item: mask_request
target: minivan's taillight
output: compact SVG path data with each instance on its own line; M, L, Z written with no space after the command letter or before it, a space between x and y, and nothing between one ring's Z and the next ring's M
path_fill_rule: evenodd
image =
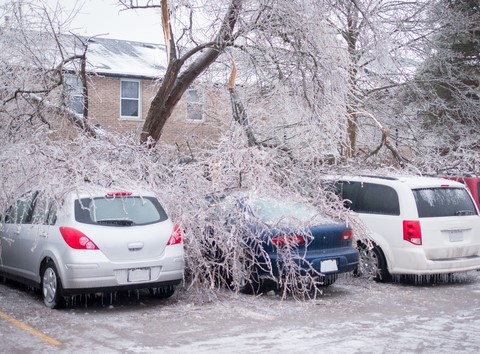
M346 230L342 233L341 240L345 241L349 240L352 240L353 238L353 234L351 229L347 230Z
M403 234L404 240L416 245L422 245L422 237L421 233L420 222L418 221L404 220L403 223Z
M84 234L76 229L68 227L60 227L59 229L62 236L66 243L72 248L77 249L94 250L98 250L98 247Z
M181 232L179 225L174 225L173 232L167 244L168 245L173 245L177 244L182 243L182 239Z
M291 245L296 245L305 244L305 240L303 236L301 235L291 234L287 234L289 235L283 235L277 236L273 238L271 240L273 244L278 246Z

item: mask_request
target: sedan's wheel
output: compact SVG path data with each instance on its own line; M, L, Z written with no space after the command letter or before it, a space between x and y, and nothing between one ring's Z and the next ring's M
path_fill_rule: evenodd
M239 291L242 293L251 295L255 295L261 293L263 289L262 282L258 275L257 271L252 270L252 271L249 278L244 278L241 282L239 287Z
M174 286L165 286L167 287L151 288L149 290L151 295L157 298L161 299L165 299L169 298L174 294L175 290Z
M41 287L43 300L46 306L53 309L58 308L64 306L65 302L63 295L63 290L60 277L59 276L55 265L52 261L48 261L42 269L42 282Z
M247 259L238 260L238 270L240 270L242 274L240 274L238 286L238 289L241 293L253 295L258 294L263 290L262 281L259 276L257 271L251 260ZM232 289L236 288L232 278L228 279L229 287Z
M360 256L360 260L359 273L378 282L386 282L390 280L391 276L388 271L387 263L383 252L380 247L376 246L369 248L365 245L361 244L358 248Z
M337 274L332 274L330 275L326 275L320 276L319 281L319 285L322 287L327 287L333 284L337 280L338 276Z

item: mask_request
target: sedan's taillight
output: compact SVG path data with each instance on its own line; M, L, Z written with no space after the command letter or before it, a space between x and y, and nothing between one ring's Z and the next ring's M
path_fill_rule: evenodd
M85 235L81 232L73 228L67 227L60 227L59 229L62 236L66 243L72 248L77 249L94 250L98 250L98 247Z
M182 239L181 232L179 225L174 225L173 232L167 244L168 245L172 245L182 243Z
M403 236L404 240L409 242L415 245L422 245L422 237L421 233L420 222L418 221L404 220L403 223Z
M305 244L305 240L303 236L302 235L290 234L286 234L288 235L283 235L277 236L273 238L271 240L273 244L278 246L291 245L296 245Z
M349 240L352 240L353 238L353 234L351 229L347 230L346 230L342 233L341 240L345 241Z

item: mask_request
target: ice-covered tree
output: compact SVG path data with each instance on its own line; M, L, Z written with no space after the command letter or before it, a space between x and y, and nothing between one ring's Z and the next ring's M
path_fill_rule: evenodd
M95 132L86 122L87 116L79 117L70 110L65 103L65 88L64 75L67 70L73 71L86 83L85 66L86 58L85 54L87 47L78 54L72 54L65 45L62 35L68 27L68 21L62 22L58 15L62 9L49 10L41 4L24 0L8 2L0 9L3 21L0 30L0 72L2 88L0 92L0 118L2 122L1 127L6 138L19 139L25 138L36 133L38 129L58 131L64 127L66 131L70 130L69 125L76 126L90 135L94 136ZM83 102L87 107L87 99ZM84 92L85 99L89 96Z
M153 190L160 197L172 219L183 227L188 270L187 287L204 289L218 287L220 271L234 280L233 288L238 289L244 269L238 267L243 245L225 226L224 222L212 220L205 196L227 192L233 189L248 189L251 194L273 194L281 198L307 201L320 207L323 213L354 226L356 235L363 235L361 226L321 186L320 175L330 173L370 173L375 167L385 165L385 159L354 164L358 141L372 140L366 125L373 123L383 136L388 138L387 121L391 128L398 117L389 114L402 103L397 99L395 88L404 85L411 73L408 59L418 59L417 45L434 30L421 21L428 2L296 0L154 1L121 1L123 8L157 7L162 10L165 40L168 48L169 66L146 119L141 141L157 146L150 148L129 136L90 137L87 116L77 122L88 133L71 136L56 134L58 122L69 122L68 110L61 109L62 73L67 63L81 74L82 57L70 57L58 39L67 28L56 22L51 11L24 0L22 4L37 10L38 27L23 13L13 11L15 21L3 25L0 39L2 50L2 83L0 117L7 141L0 154L1 180L0 206L4 209L25 189L40 187L59 201L65 191L92 184L116 188L144 187ZM211 149L197 150L187 164L175 159L174 147L156 143L161 139L162 128L185 91L197 79L208 83L215 89L227 92L232 68L238 69L230 84L238 115L222 111L233 123ZM312 284L312 280L290 277L280 287L305 293L305 282ZM224 250L225 261L219 268L208 256L211 242ZM25 34L27 29L43 29L32 43ZM334 159L343 154L352 158L348 160ZM220 98L230 101L228 93ZM213 236L205 231L214 228Z
M355 156L361 148L369 155L374 147L372 141L376 133L378 146L374 153L383 145L391 148L396 158L401 161L403 159L392 149L391 138L397 120L402 120L401 116L391 117L400 103L396 98L395 89L405 84L412 75L418 62L420 53L423 49L422 44L434 31L434 25L426 19L428 11L434 2L428 1L416 1L404 2L384 0L348 0L346 1L325 1L330 24L337 30L342 47L348 52L349 93L345 103L347 107L348 117L346 148L347 155Z
M480 36L480 3L476 1L442 1L442 12L434 14L442 20L438 22L439 30L430 47L430 57L426 59L417 74L416 78L420 90L418 94L427 104L424 108L423 117L427 126L442 125L446 128L453 129L457 126L469 126L476 129L479 125L480 101L480 46L479 42Z
M405 107L398 113L409 118L408 124L409 134L412 141L411 145L419 158L416 164L422 169L434 173L478 172L478 146L477 139L479 124L480 105L479 74L480 70L479 53L479 35L480 5L478 1L438 1L430 11L427 20L434 25L434 33L424 45L424 50L420 64L414 78L398 96Z

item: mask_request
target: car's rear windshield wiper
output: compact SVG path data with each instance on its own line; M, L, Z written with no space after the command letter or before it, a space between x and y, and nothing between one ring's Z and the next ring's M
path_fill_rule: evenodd
M130 226L134 224L135 223L131 220L127 219L103 219L101 220L100 220L95 221L99 224L105 225L124 226Z
M461 216L470 215L474 215L474 211L472 210L460 210L455 212L455 216Z

